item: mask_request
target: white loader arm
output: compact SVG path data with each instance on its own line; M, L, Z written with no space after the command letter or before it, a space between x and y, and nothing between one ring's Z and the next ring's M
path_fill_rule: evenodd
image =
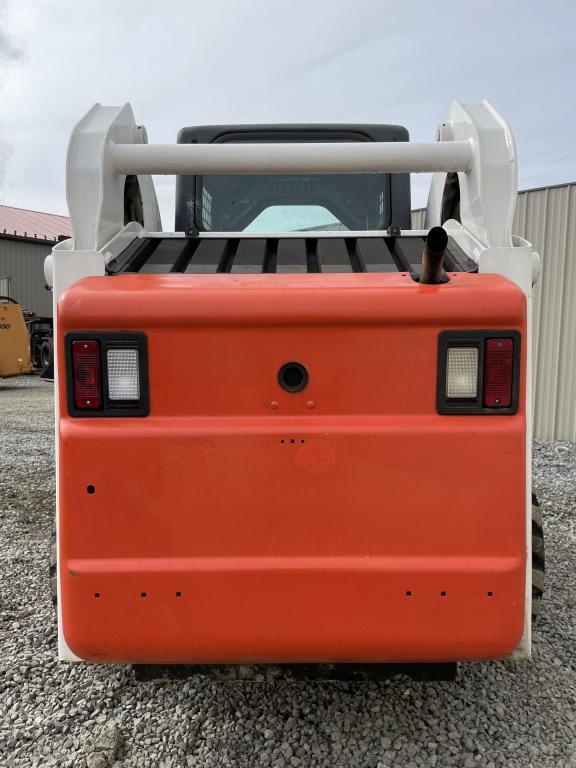
M453 103L448 120L440 125L438 131L439 142L470 143L474 155L469 170L458 173L460 197L460 220L463 227L484 247L512 247L512 223L517 197L517 168L515 144L512 133L508 125L487 100L477 104L464 105L457 102ZM432 179L425 222L427 228L443 224L441 217L441 208L447 173L436 173Z
M66 174L67 200L74 231L74 250L95 251L101 248L131 220L138 222L145 230L161 230L161 220L153 183L149 176L138 175L136 185L133 178L117 174L112 164L110 149L115 143L125 143L134 146L148 143L145 127L136 125L131 107L128 103L122 107L105 107L95 104L73 129L68 148ZM127 214L132 207L132 218L127 220ZM139 192L139 199L132 199Z

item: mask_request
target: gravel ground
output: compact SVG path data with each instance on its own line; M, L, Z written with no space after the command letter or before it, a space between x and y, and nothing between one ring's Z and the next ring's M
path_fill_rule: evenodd
M54 499L51 384L27 376L15 382L0 382L0 512L3 536L0 605L0 766L65 766L103 768L115 753L117 768L156 768L288 766L370 768L432 766L533 766L537 768L576 766L576 623L576 446L572 444L537 442L534 452L535 485L542 504L547 547L548 578L543 611L534 636L534 663L510 662L463 665L457 683L414 683L401 679L375 684L287 684L135 683L129 668L60 664L55 659L56 629L47 587L47 539L53 517Z

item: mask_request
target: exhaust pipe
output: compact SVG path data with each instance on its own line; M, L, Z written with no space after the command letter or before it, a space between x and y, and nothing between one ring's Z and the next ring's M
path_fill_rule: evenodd
M422 255L422 264L419 282L423 284L439 284L442 282L443 262L445 252L448 242L448 236L444 228L435 225L428 233Z

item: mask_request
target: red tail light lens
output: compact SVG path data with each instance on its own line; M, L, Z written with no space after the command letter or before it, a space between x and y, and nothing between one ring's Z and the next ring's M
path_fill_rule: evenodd
M484 406L492 408L509 408L512 403L513 365L513 339L507 338L486 339L485 346L484 375Z
M98 340L81 340L72 342L73 381L74 391L74 403L76 408L84 410L91 410L100 409L102 402L100 371L100 357Z

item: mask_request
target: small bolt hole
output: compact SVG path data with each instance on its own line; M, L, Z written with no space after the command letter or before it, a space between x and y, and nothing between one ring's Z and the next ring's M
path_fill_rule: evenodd
M446 597L447 594L446 591L441 591L440 594L441 597Z
M407 590L405 593L406 596L408 597L412 596L412 592L411 590Z
M147 593L145 592L141 592L141 596L142 598L146 598L147 597Z
M286 442L284 441L286 440L282 439L280 441L281 444L283 444Z
M304 444L305 442L305 440L303 439L300 440L301 444Z
M488 591L487 594L488 597L493 597L493 593L492 591Z
M176 597L178 598L182 597L182 593L181 591L177 591L176 593Z
M88 485L86 489L87 493L90 494L94 494L95 492L95 486L93 485Z
M294 444L296 441L293 437L290 442L292 443L290 444Z
M100 598L100 594L99 592L95 592L94 594L94 598Z

